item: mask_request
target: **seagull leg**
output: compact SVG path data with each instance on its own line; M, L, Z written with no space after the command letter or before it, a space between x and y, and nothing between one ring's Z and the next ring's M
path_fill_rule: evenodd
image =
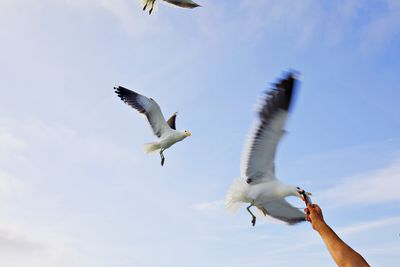
M254 227L256 222L256 217L254 215L251 211L250 208L253 206L254 202L253 200L250 205L247 207L247 211L251 214L252 218L252 221L251 222Z
M146 1L146 3L143 8L143 12L147 7L148 1Z
M164 149L162 149L160 150L161 162L161 166L163 166L165 159L164 155L163 154Z
M152 2L151 9L149 11L149 16L152 12L154 7L155 0Z

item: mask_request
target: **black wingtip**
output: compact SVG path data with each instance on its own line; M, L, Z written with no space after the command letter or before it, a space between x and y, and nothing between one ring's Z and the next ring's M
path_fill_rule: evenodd
M281 96L277 97L282 101L280 104L280 108L289 111L291 107L291 104L293 101L294 92L297 84L297 77L299 76L299 72L294 70L290 70L292 71L289 71L284 74L284 78L280 79L275 85L273 92L275 92Z
M125 102L126 102L126 98L125 100L124 95L121 89L126 89L127 91L127 89L120 86L117 87L116 85L114 88L115 92L119 98Z
M114 88L116 93L122 98L122 97L131 95L134 94L132 95L137 95L137 93L126 88L122 86L115 86Z
M121 86L114 86L114 89L118 91L122 91L133 92L133 91L128 89L128 88ZM134 93L136 93L135 91Z
M112 88L114 88L116 95L117 93L119 97L121 93L120 90L121 86L115 86Z
M136 109L141 113L145 113L146 111L144 107L137 101L137 99L140 95L137 93L122 86L117 86L119 87L114 87L115 91L115 92L122 101Z

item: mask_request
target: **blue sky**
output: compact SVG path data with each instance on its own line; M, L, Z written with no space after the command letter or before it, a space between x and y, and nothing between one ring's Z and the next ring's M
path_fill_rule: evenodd
M36 1L2 0L0 4L0 77L2 82L0 105L0 267L75 266L81 267L126 266L239 266L256 264L266 266L290 266L306 263L310 266L335 266L321 240L307 223L291 227L268 219L259 219L256 228L251 227L249 215L243 209L234 216L227 215L222 203L229 185L239 174L240 155L244 141L255 119L256 104L266 89L286 70L295 69L301 71L301 84L294 108L287 125L288 133L280 144L277 157L277 175L285 182L301 186L314 194L313 200L322 206L327 221L352 246L362 253L372 266L400 266L400 192L400 122L398 101L400 94L398 89L400 42L400 3L394 0L371 1L197 0L203 7L190 11L161 5L150 17L135 0L40 0ZM161 169L158 155L144 155L142 144L154 140L145 120L117 98L113 91L114 85L123 85L158 100L166 116L178 110L177 128L190 130L194 135L166 152L166 165ZM294 198L291 202L300 207L302 203Z

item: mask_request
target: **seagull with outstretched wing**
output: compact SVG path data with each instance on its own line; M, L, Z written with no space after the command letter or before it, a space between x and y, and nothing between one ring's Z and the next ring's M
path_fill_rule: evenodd
M175 123L177 114L176 112L166 121L161 111L160 107L155 100L139 94L121 86L119 86L114 88L116 93L124 102L137 110L146 116L153 131L153 132L158 138L158 142L149 143L145 144L145 151L148 153L159 150L161 158L161 165L164 165L165 158L163 152L177 142L181 141L192 134L188 130L180 131L176 130L176 123Z
M191 0L161 0L159 1L163 1L166 3L171 4L178 7L185 8L193 8L200 7L200 5L196 3ZM151 14L154 8L154 7L156 0L142 0L143 4L144 4L143 11L145 11L148 7L149 9L149 14Z
M275 164L274 162L277 145L285 131L284 127L297 83L294 73L288 73L285 78L279 81L270 92L267 93L263 101L262 107L259 111L259 121L248 139L242 155L241 166L241 178L233 182L228 192L225 203L226 208L233 213L239 208L242 203L251 203L247 208L252 217L252 224L255 225L256 218L250 209L253 205L261 210L264 215L268 215L275 218L290 224L294 224L305 220L305 214L297 208L294 207L284 199L288 196L295 196L304 200L304 195L312 195L299 187L284 184L275 178Z

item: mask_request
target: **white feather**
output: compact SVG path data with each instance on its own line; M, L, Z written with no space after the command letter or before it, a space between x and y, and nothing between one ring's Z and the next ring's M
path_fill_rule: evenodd
M233 214L234 213L242 206L245 200L248 193L249 187L249 186L244 180L240 179L235 179L237 180L234 180L227 193L225 201L225 206L229 213Z
M156 151L162 148L160 147L159 143L155 142L153 143L148 143L144 144L144 148L146 153L151 153Z

